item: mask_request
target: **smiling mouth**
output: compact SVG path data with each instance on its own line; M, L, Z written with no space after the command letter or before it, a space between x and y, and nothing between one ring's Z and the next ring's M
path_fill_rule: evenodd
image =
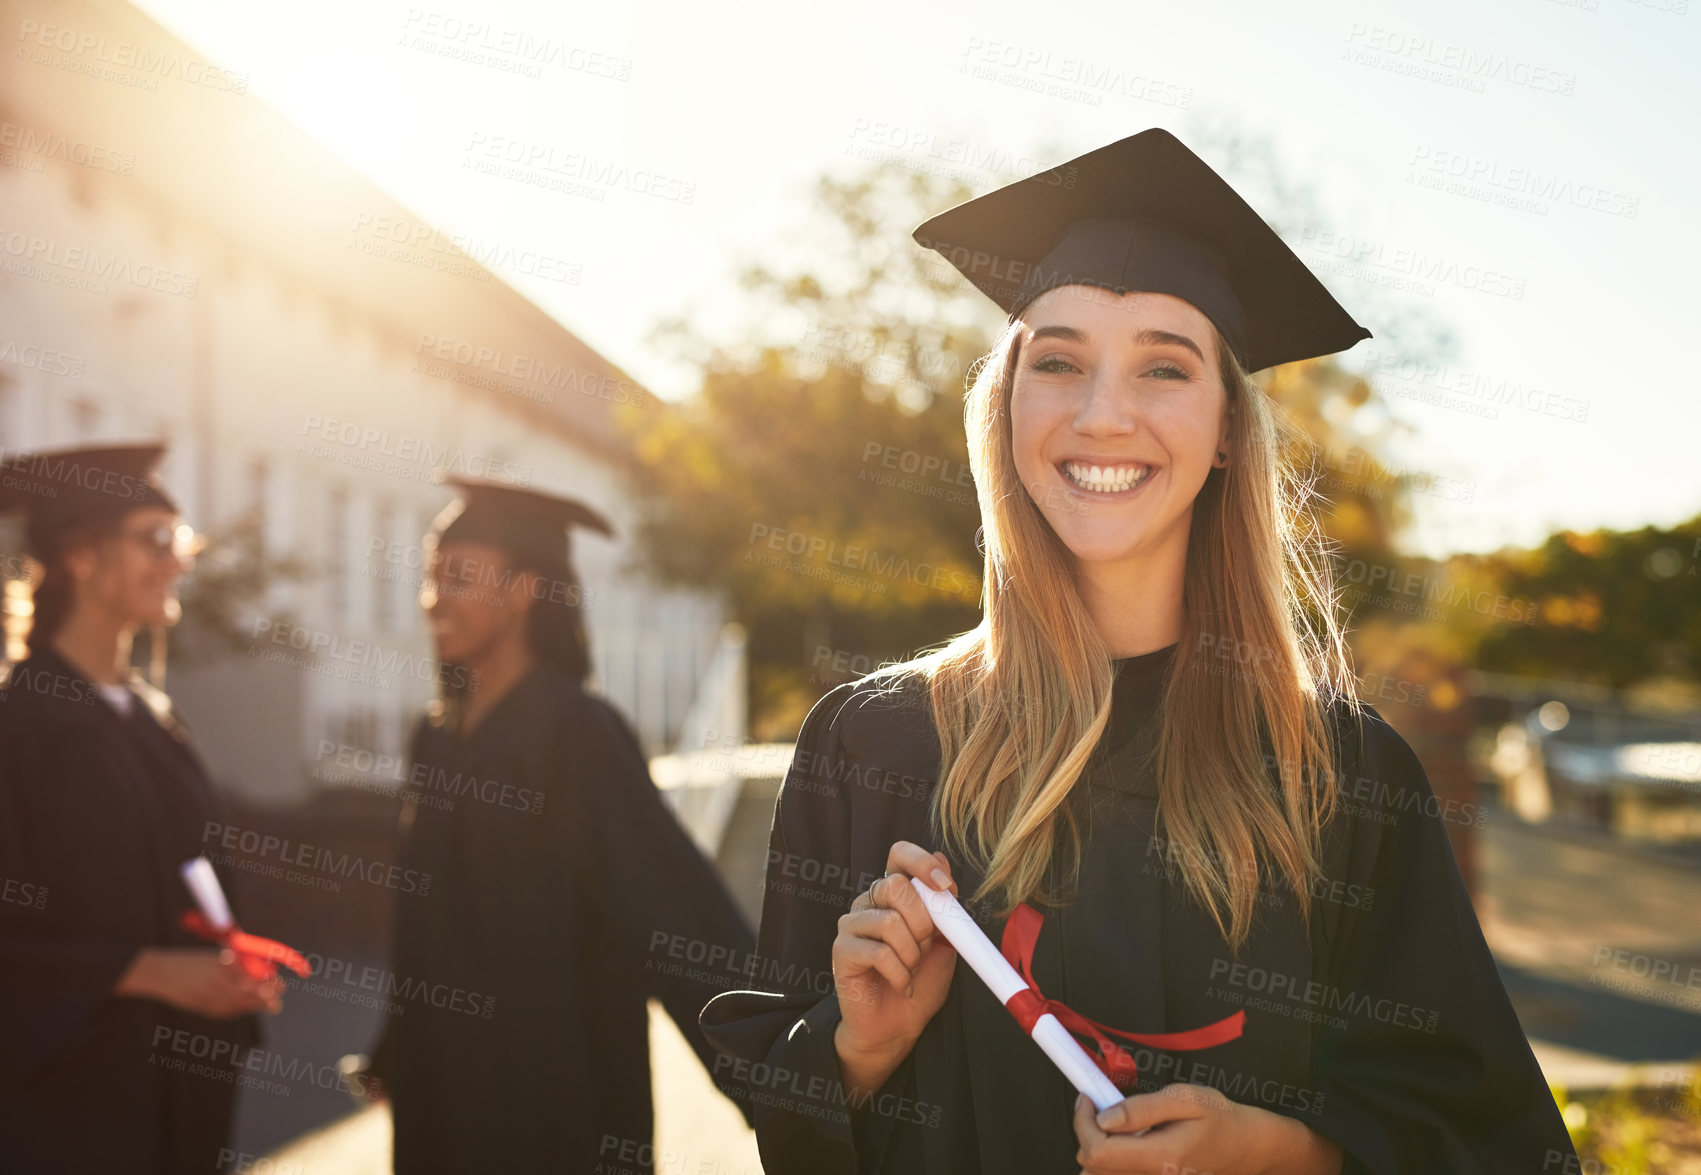
M1058 470L1071 485L1085 492L1108 496L1130 492L1144 484L1156 470L1154 466L1136 463L1100 466L1083 462L1065 461L1057 465Z

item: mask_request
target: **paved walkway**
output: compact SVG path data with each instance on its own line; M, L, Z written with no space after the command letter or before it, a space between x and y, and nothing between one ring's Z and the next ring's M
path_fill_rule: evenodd
M1701 860L1587 834L1527 825L1496 812L1482 838L1479 917L1526 1030L1550 1080L1573 1087L1603 1086L1634 1078L1642 1083L1671 1084L1683 1080L1701 1053Z

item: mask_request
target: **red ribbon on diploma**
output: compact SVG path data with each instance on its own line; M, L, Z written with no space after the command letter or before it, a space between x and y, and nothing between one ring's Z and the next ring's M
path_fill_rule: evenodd
M180 925L197 936L233 951L246 972L255 979L267 979L275 975L279 966L287 967L301 977L309 977L311 969L305 957L290 947L274 940L246 933L234 924L222 930L218 929L198 910L187 910L180 916Z
M1059 1001L1044 998L1033 978L1029 964L1045 917L1026 903L1016 906L1004 928L1000 946L1001 952L1029 986L1011 996L1005 1005L1029 1036L1037 1020L1048 1012L1073 1033L1090 1038L1096 1047L1095 1063L1118 1088L1126 1092L1134 1088L1138 1069L1130 1054L1109 1037L1115 1035L1131 1042L1172 1051L1190 1051L1214 1046L1241 1037L1246 1016L1243 1010L1205 1027L1175 1033L1145 1034L1124 1032L1090 1020Z

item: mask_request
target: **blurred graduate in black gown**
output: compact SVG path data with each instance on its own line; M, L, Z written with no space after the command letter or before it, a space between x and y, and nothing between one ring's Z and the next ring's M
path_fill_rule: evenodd
M652 1120L647 998L658 997L712 1074L720 1067L698 1026L698 1012L711 995L742 986L755 938L714 868L677 822L654 785L638 740L621 713L585 686L590 667L580 586L569 557L571 526L612 533L604 518L577 502L490 483L451 479L462 493L433 527L424 600L442 669L443 697L415 732L402 818L405 866L431 875L429 894L398 897L392 971L446 996L391 1014L370 1066L392 1098L395 1170L401 1175L433 1171L587 1172L650 1169Z
M161 445L65 450L13 458L0 467L0 512L22 513L27 551L36 564L26 658L10 667L0 699L0 1044L0 1169L13 1172L179 1173L216 1171L228 1140L235 1094L233 1057L258 1039L256 1011L280 1007L281 982L250 978L231 954L210 947L179 928L178 919L192 903L178 866L201 853L203 825L224 818L202 765L168 698L130 670L131 639L136 630L173 621L191 533L151 472L164 453Z
M914 230L1011 316L968 396L966 421L985 528L984 622L932 652L832 690L809 713L773 819L757 973L804 977L831 965L835 991L786 982L718 996L704 1012L711 1039L775 1078L755 1126L768 1175L1138 1172L1484 1175L1578 1169L1567 1131L1497 973L1448 842L1448 819L1410 745L1354 692L1329 571L1302 486L1281 463L1294 438L1251 371L1343 350L1368 336L1245 201L1172 135L1153 128L946 211ZM938 932L910 880L960 891L991 940L1031 967L1031 987L1097 1025L1147 1039L1082 1034L1126 1098L1096 1114ZM860 889L796 888L783 864L800 858Z

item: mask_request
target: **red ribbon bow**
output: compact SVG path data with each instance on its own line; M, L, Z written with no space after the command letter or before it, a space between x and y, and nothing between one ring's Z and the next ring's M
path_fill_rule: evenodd
M310 975L311 969L305 957L290 947L274 940L246 933L234 924L222 930L216 927L198 910L187 910L181 915L180 924L185 929L201 938L233 951L247 974L256 979L272 978L280 965L288 968L304 979Z
M1123 1032L1090 1020L1059 1001L1044 998L1031 974L1031 957L1045 917L1024 902L1015 908L1005 926L1001 942L1001 952L1029 986L1011 996L1005 1005L1029 1036L1037 1020L1048 1012L1073 1033L1090 1038L1098 1051L1093 1061L1122 1092L1133 1090L1137 1077L1137 1066L1129 1053L1109 1037L1117 1036L1131 1042L1173 1051L1189 1051L1215 1046L1241 1037L1246 1016L1243 1010L1212 1024L1183 1032L1148 1034Z

